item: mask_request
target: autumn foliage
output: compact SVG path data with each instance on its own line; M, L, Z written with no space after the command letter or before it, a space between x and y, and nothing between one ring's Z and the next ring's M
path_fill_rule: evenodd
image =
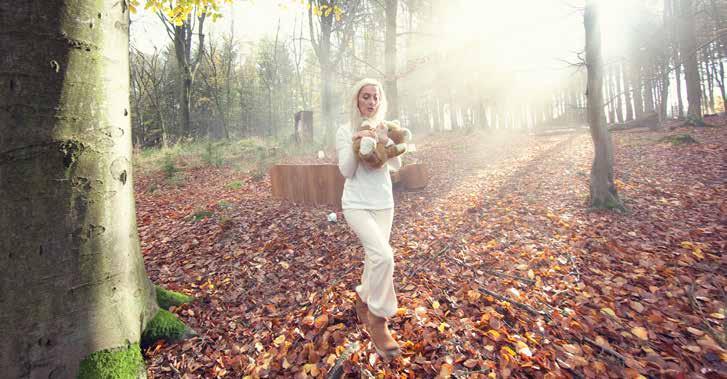
M401 308L391 323L405 355L388 364L380 362L354 315L352 290L361 275L362 250L339 212L337 224L326 221L327 207L307 207L272 199L268 180L257 181L229 168L186 169L184 182L168 183L161 173L140 176L137 181L138 221L148 273L156 284L194 296L196 301L171 310L200 335L178 344L157 343L145 351L151 377L326 377L333 367L350 377L547 377L723 377L727 373L725 345L725 238L727 134L724 127L655 132L638 129L614 133L616 182L628 214L587 210L588 174L593 152L589 135L584 132L544 135L462 132L434 136L419 142L415 158L440 157L429 164L432 177L425 191L395 193L397 205L392 240L396 253L395 283ZM674 134L690 134L698 143L677 144L661 138Z

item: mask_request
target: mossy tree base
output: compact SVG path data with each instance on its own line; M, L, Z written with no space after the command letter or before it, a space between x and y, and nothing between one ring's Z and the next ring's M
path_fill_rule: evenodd
M160 309L154 318L148 324L142 334L141 341L142 348L148 346L159 340L163 339L169 342L176 342L196 335L195 331L188 327L172 313L164 309Z
M86 357L80 364L79 371L77 379L115 379L146 378L146 369L139 344L131 344L126 347L95 352Z
M604 199L592 199L590 203L590 209L595 210L609 210L616 211L620 213L626 213L627 209L626 208L618 197L619 196L609 196Z
M192 302L195 298L183 294L165 289L159 286L155 286L156 292L157 302L160 308L164 309L168 309L172 306L179 306L186 303Z

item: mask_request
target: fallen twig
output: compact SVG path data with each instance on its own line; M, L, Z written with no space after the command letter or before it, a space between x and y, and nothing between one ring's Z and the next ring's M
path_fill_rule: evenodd
M346 348L344 352L337 358L333 366L328 372L326 379L340 379L343 375L343 363L351 358L350 357L354 352L359 350L360 346L358 341L354 341L346 344Z
M700 316L701 320L701 325L705 327L707 333L723 348L727 348L727 330L721 335L710 325L705 316L699 304L694 295L694 283L690 283L686 292L688 297L691 308ZM724 290L723 290L723 296L725 295Z
M528 278L521 277L516 275L508 274L497 271L479 268L476 270L478 270L497 277L513 279L532 285L534 285L535 281ZM472 269L472 267L468 265L460 259L450 256L446 257L450 259L456 263L463 267Z
M497 299L502 301L506 301L518 307L527 311L532 314L542 316L549 320L553 319L548 312L537 310L526 304L519 302L508 297L483 288L483 284L479 280L475 279L475 281L479 286L480 291Z
M607 353L617 358L622 362L625 362L625 357L611 348L597 344L596 342L591 339L587 337L583 337L582 340L590 344L595 347L600 348L602 351Z
M404 275L411 278L416 274L423 268L427 266L429 262L445 253L450 250L451 246L448 244L438 252L435 254L430 254L424 262L408 270L408 273Z
M576 282L580 282L580 273L574 259L573 255L569 252L568 253L568 257L573 269L574 272L575 270L576 278Z

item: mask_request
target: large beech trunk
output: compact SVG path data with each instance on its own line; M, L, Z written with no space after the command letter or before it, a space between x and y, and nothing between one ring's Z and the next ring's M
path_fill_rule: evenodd
M132 153L129 97L128 12L123 0L92 1L88 0L28 1L0 0L0 41L3 68L0 72L0 246L0 336L0 370L6 378L76 378L80 361L90 354L102 350L127 347L138 342L145 324L157 311L153 288L145 272L137 234L131 161Z

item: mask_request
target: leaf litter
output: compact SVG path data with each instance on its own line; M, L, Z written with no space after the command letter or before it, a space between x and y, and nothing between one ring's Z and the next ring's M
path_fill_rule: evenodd
M578 377L724 377L727 372L725 344L725 247L727 134L724 128L679 128L695 137L697 144L675 146L659 140L676 132L635 130L614 133L616 185L629 212L625 214L588 210L586 204L593 147L588 133L549 135L477 133L446 133L421 141L411 159L427 162L432 177L426 189L416 192L395 191L397 207L391 241L396 253L395 285L400 307L390 323L404 355L389 363L378 360L368 336L355 317L353 288L361 276L363 250L339 213L337 224L326 221L330 206L311 207L271 198L269 179L256 181L246 173L227 168L188 169L185 183L168 184L161 173L138 177L136 185L139 232L148 274L155 283L196 297L196 302L171 309L200 335L176 344L159 343L145 350L149 377L380 377L405 378Z

